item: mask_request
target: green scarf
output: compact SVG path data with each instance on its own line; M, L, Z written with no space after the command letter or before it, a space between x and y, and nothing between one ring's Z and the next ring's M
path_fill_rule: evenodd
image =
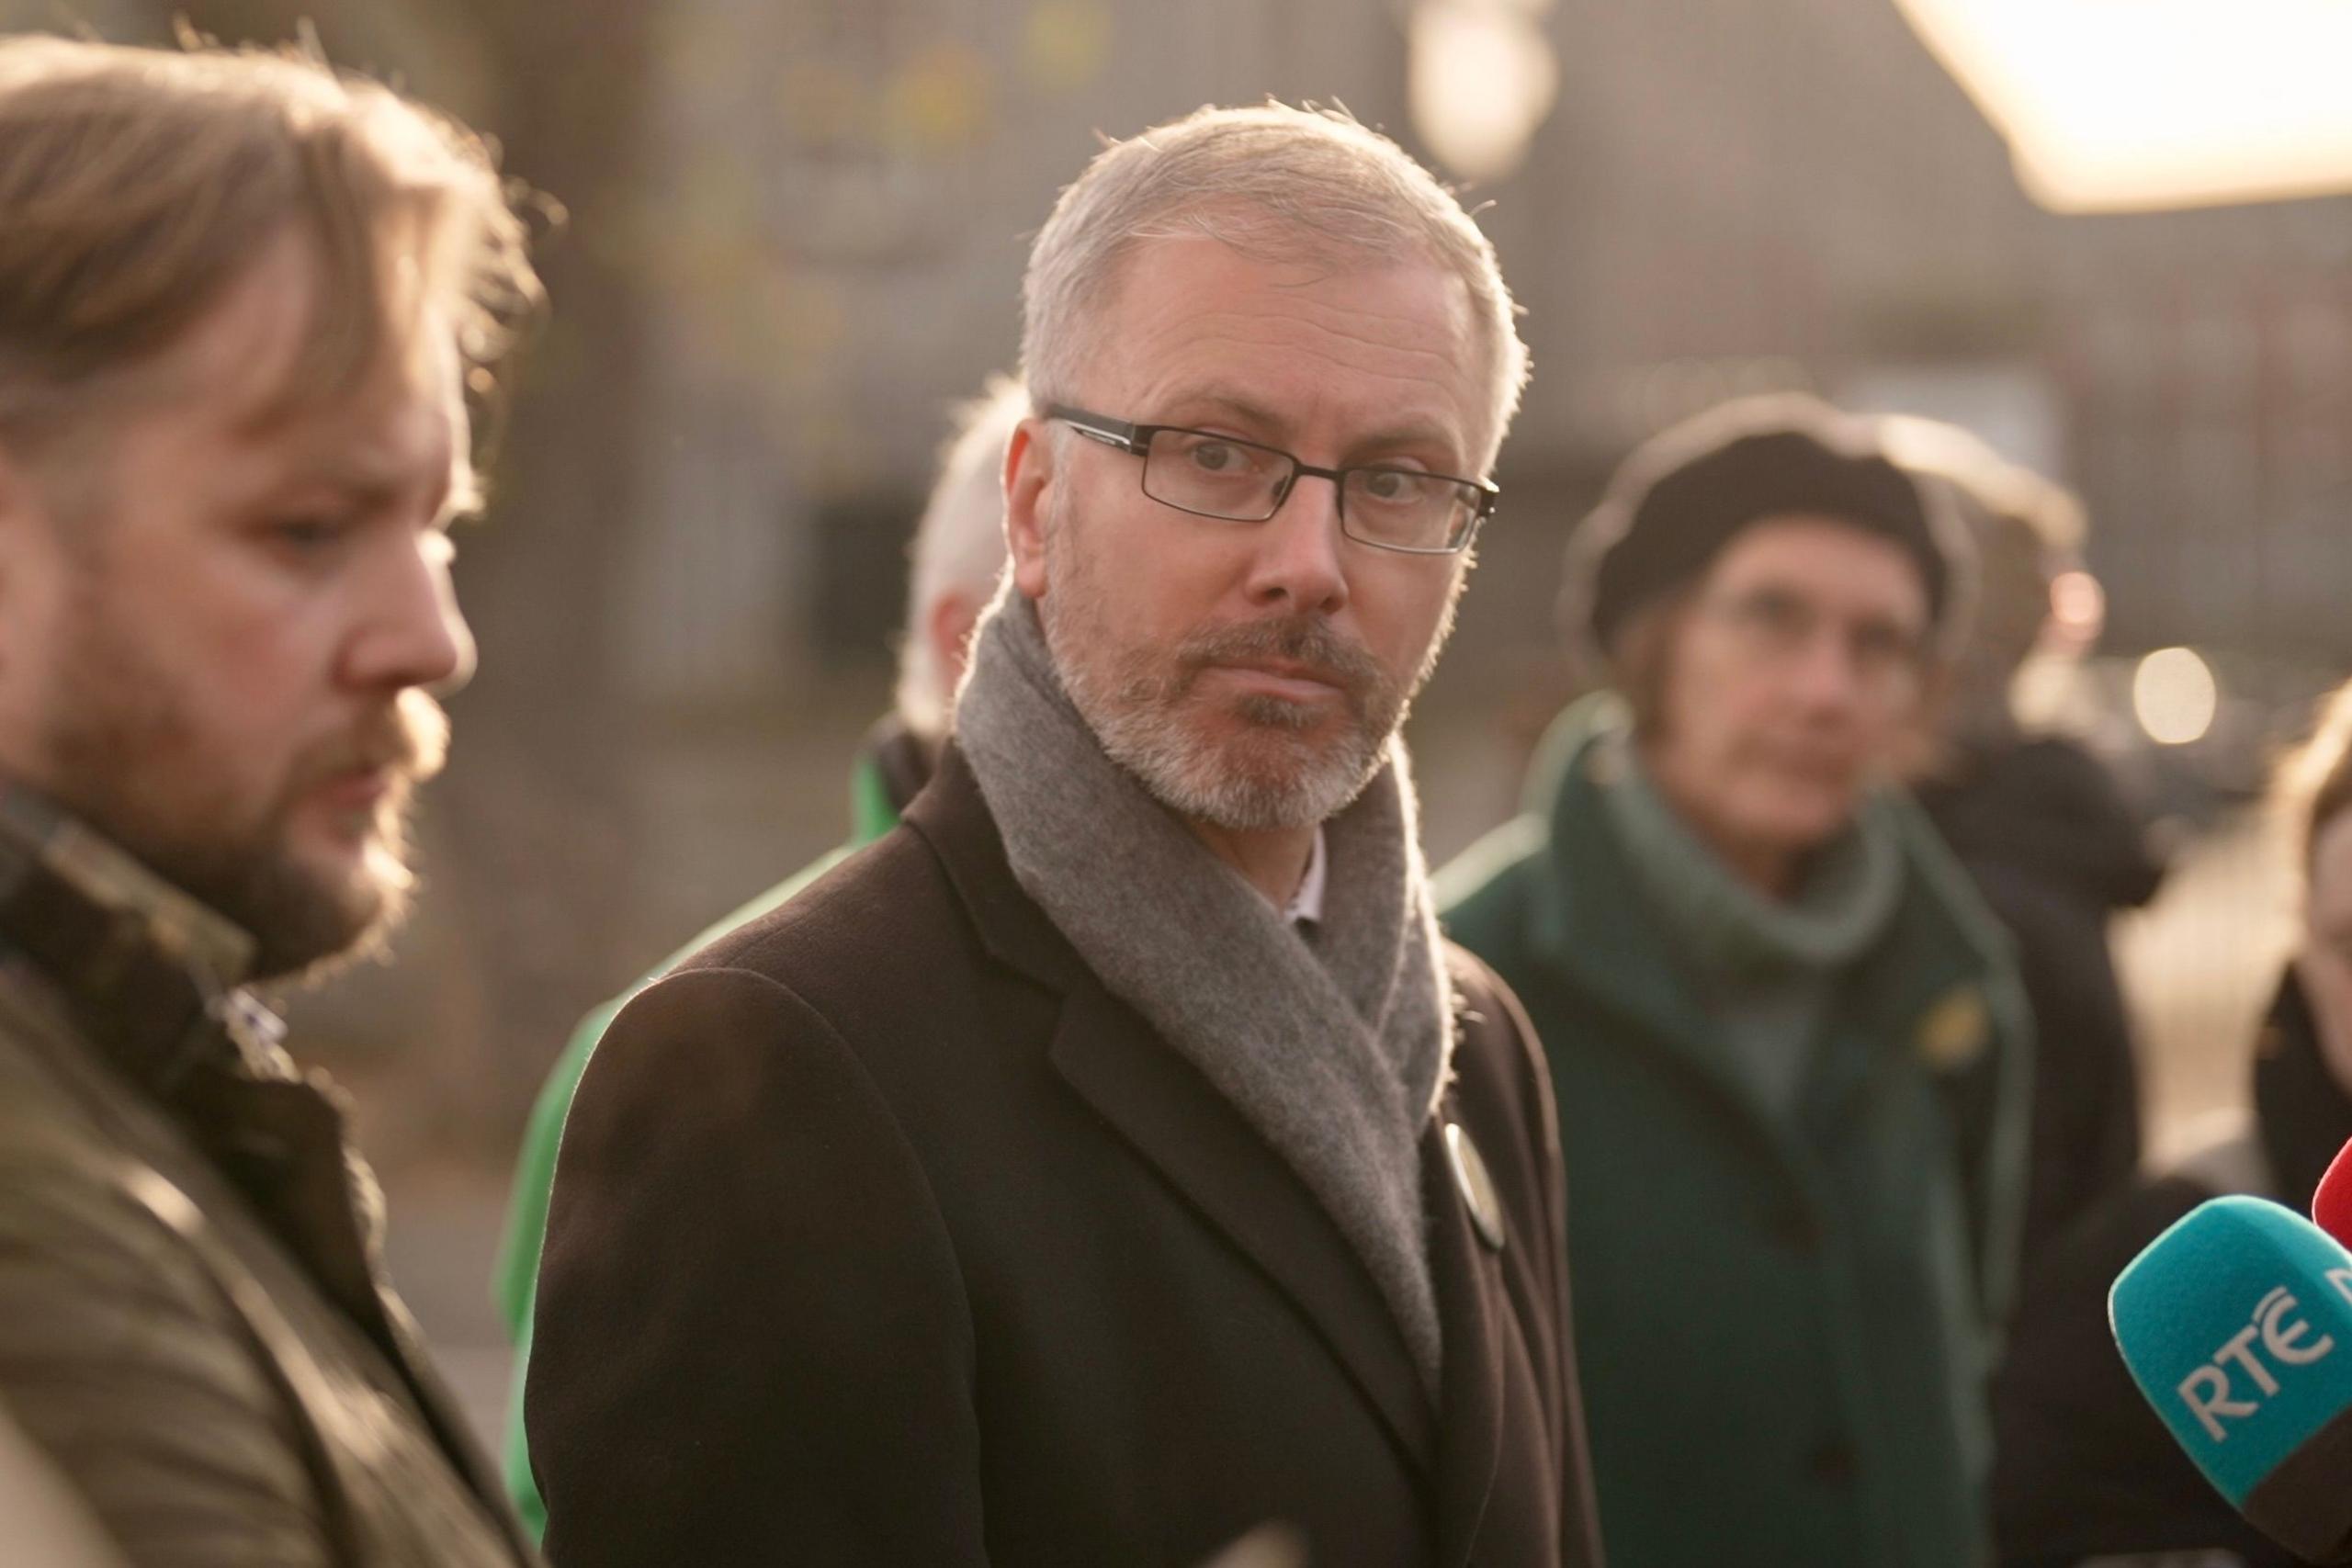
M1866 801L1846 830L1815 855L1794 898L1773 900L1741 880L1694 834L1657 788L1623 726L1602 735L1592 777L1600 784L1606 824L1625 854L1645 903L1669 931L1710 1013L1722 1023L1738 1068L1767 1106L1784 1116L1792 1112L1838 977L1883 934L1900 897L1904 874L1900 843L1874 797Z

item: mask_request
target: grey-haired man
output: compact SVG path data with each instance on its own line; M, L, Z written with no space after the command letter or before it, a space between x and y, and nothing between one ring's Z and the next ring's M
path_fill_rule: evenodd
M1032 253L1023 366L1036 411L1015 434L1005 470L1011 581L978 634L941 773L896 830L779 911L718 942L632 1002L603 1043L574 1101L556 1178L526 1416L559 1562L1194 1562L1271 1521L1328 1564L1564 1564L1597 1560L1566 1319L1559 1156L1541 1056L1509 991L1437 935L1397 727L1449 625L1525 363L1489 247L1456 203L1394 146L1345 118L1272 108L1204 112L1105 151L1066 194Z

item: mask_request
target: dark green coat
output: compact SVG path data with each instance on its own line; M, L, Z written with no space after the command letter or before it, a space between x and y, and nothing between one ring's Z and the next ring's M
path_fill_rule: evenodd
M1872 803L1894 818L1905 863L1905 889L1883 935L1840 980L1794 1115L1773 1114L1750 1089L1679 965L1673 939L1647 911L1600 805L1593 742L1603 710L1587 704L1564 716L1538 761L1532 810L1476 846L1440 879L1450 934L1494 965L1524 1001L1551 1062L1566 1163L1574 1313L1604 1540L1613 1568L1679 1568L1726 1562L1954 1568L1984 1561L1989 1454L1984 1383L2010 1277L2022 1180L2029 1037L2007 943L1915 808L1896 798Z

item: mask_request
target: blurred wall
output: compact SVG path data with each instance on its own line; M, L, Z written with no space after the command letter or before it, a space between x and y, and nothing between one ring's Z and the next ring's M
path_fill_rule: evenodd
M390 72L502 136L509 168L572 209L544 249L558 314L528 362L501 455L493 525L468 541L459 581L486 650L483 679L458 702L458 751L426 828L433 893L398 972L350 981L307 1005L317 1028L356 1044L405 1043L444 1095L430 1120L461 1139L508 1127L572 1016L707 919L832 843L845 820L842 780L860 731L884 703L909 530L951 401L1015 358L1018 285L1028 237L1097 143L1211 101L1335 99L1425 152L1407 111L1407 0L90 0L80 15L105 36L162 38L175 11L227 38L285 39L310 17L335 60ZM2340 586L2352 581L2352 200L2307 201L2150 218L2054 219L2021 197L2001 142L1884 0L1679 0L1675 5L1559 0L1544 15L1561 86L1518 172L1472 192L1522 304L1537 377L1498 474L1505 491L1454 649L1414 718L1433 852L1442 857L1510 809L1523 750L1563 690L1549 618L1562 537L1626 446L1668 421L1743 389L2007 387L2022 423L2004 437L2084 490L2121 647L2184 640L2322 662L2352 663ZM59 26L48 0L0 0L0 26Z

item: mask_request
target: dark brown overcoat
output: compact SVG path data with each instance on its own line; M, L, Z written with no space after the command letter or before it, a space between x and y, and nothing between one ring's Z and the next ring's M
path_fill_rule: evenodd
M1566 1319L1559 1148L1541 1056L1515 999L1475 958L1450 953L1467 1011L1453 1081L1421 1141L1432 1263L1444 1340L1442 1389L1433 1403L1370 1275L1283 1159L1133 1010L1108 993L1016 881L971 771L954 750L902 826L784 907L723 938L629 1004L598 1048L571 1110L558 1161L526 1406L558 1568L656 1563L1190 1565L1266 1521L1285 1523L1328 1568L1544 1568L1599 1561ZM1499 1201L1500 1247L1483 1240L1445 1142L1451 1122L1480 1150Z

